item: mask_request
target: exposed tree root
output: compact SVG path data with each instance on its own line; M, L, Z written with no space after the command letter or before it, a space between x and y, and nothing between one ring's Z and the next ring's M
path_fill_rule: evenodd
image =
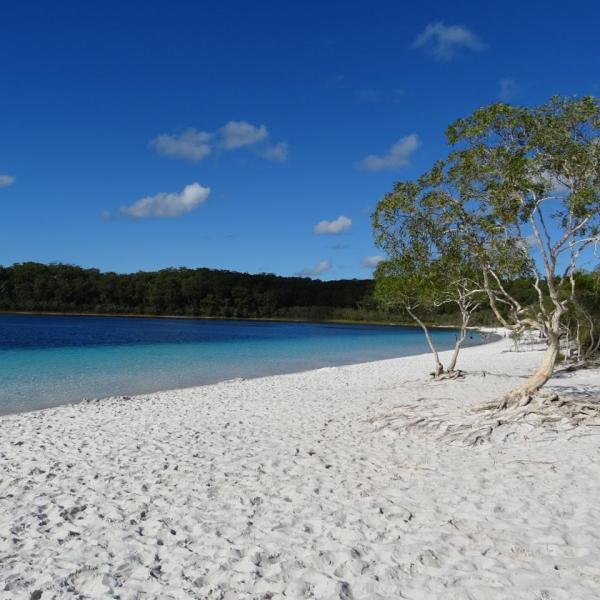
M534 396L533 394L522 392L517 393L510 393L506 395L501 399L483 403L476 405L471 409L475 412L483 412L490 411L497 412L506 410L510 408L521 408L527 406L532 400Z
M504 442L513 436L530 435L534 429L539 429L541 434L545 430L570 430L582 425L600 425L600 398L594 398L590 392L573 396L560 397L555 394L541 394L525 397L519 402L504 405L504 401L485 404L463 413L444 410L444 404L434 399L418 399L426 401L396 408L393 412L373 418L371 422L377 425L379 430L388 428L401 433L418 432L452 443L469 446L475 446L491 441Z
M533 414L542 416L557 415L563 418L576 419L580 417L600 416L600 399L593 398L591 394L585 395L586 399L576 397L560 396L554 393L523 393L519 394L509 394L500 400L479 404L472 408L474 412L492 411L495 415L504 419L515 414L522 416Z
M492 411L488 418L496 423L496 427L525 423L531 426L559 425L563 428L573 428L585 424L592 420L600 418L600 399L589 396L584 398L563 396L549 393L545 394L538 393L537 395L525 395L518 399L505 398L499 403L491 403L475 407L475 412L490 410Z
M448 380L453 380L465 377L466 373L459 369L449 371L445 371L441 373L437 374L432 372L430 375L437 381Z
M592 359L588 360L584 360L576 363L572 363L565 367L557 371L557 373L566 372L571 372L583 369L596 368L600 366L600 362L596 359Z

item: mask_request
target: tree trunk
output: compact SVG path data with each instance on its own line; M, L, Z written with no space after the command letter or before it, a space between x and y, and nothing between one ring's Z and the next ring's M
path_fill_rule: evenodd
M470 313L465 310L461 309L462 315L462 323L460 331L456 341L454 351L451 360L447 369L448 372L451 373L455 371L457 361L460 350L464 341L466 337L467 332L467 328L470 317Z
M433 355L435 363L435 370L433 374L434 377L437 378L444 373L444 368L439 358L439 355L434 345L430 335L427 327L424 322L417 317L410 308L406 307L407 311L414 321L419 324L423 331L430 349Z
M453 372L455 369L457 361L461 346L465 338L465 334L461 332L455 344L454 351L447 369L449 372Z
M559 350L559 332L547 332L548 340L548 345L541 363L536 371L522 384L513 390L505 397L504 406L517 403L533 396L543 387L552 376Z
M587 361L594 357L600 350L600 336L595 340L595 327L594 322L590 317L590 329L589 333L590 341L584 353L582 349L581 350L582 345L580 343L580 348L578 356L579 361Z

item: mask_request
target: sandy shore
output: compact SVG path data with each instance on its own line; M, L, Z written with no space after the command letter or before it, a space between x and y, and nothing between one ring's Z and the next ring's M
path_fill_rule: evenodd
M0 418L0 598L241 599L293 598L334 599L471 599L583 600L600 598L600 426L571 427L567 424L508 426L488 443L470 447L442 436L450 425L468 422L473 403L496 398L516 384L540 358L539 352L510 353L505 340L465 350L459 365L470 373L463 381L429 382L430 357L413 357L160 393L128 399L110 399ZM600 373L587 370L553 379L552 386L573 392L600 394ZM407 429L401 425L426 415L433 424L427 429Z

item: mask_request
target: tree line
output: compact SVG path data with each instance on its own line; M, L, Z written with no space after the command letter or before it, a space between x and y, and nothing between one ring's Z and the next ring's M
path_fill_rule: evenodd
M390 306L378 297L374 279L356 279L324 281L298 277L285 277L272 274L250 274L224 270L173 268L158 271L123 274L59 263L51 264L25 262L6 267L0 266L0 311L142 315L230 318L257 318L366 321L412 323L411 315L401 306ZM422 307L418 313L428 325L456 326L460 323L460 311L450 303L439 306ZM524 302L531 301L530 284L525 280L514 280L508 284L515 295ZM494 325L494 315L482 304L474 313L471 321L473 325Z
M121 274L65 264L46 264L28 262L0 268L0 311L113 314L203 317L370 321L412 323L412 316L400 305L390 306L373 279L358 279L327 281L296 277L284 277L271 274L250 274L224 270L175 268L151 272ZM437 306L421 306L417 312L427 325L460 325L461 313L451 302ZM596 279L594 274L579 274L582 306L589 308L594 315L600 315L600 297L596 292ZM526 279L515 279L506 283L512 294L525 304L533 302L531 282ZM490 309L481 303L474 311L470 322L474 325L495 325L495 318Z
M122 274L64 264L45 264L26 262L0 268L0 311L10 311L188 316L193 317L328 319L359 320L389 318L373 301L373 281L356 279L324 281L298 277L283 277L270 274L249 274L224 270L176 268L157 271Z

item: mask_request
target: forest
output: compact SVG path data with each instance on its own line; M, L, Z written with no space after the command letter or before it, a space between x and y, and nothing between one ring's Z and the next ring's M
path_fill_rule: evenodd
M375 320L387 317L375 307L372 297L373 280L356 280L323 281L297 277L283 277L271 274L249 274L224 270L173 268L152 272L125 274L88 269L66 264L45 264L26 262L0 268L0 311L10 311L190 316L195 317L308 319L313 320Z
M116 314L203 317L370 321L413 323L402 307L388 308L376 299L374 279L324 281L297 277L284 277L271 274L250 274L224 270L176 268L128 274L120 274L64 264L46 264L27 262L5 267L0 266L0 311ZM578 274L582 299L594 314L600 315L600 295L598 291L598 274ZM451 303L424 310L423 319L430 324L454 325L460 323L460 313ZM512 293L524 304L536 302L528 279L516 279L507 283ZM474 325L494 325L496 320L487 306L480 306L471 318Z

